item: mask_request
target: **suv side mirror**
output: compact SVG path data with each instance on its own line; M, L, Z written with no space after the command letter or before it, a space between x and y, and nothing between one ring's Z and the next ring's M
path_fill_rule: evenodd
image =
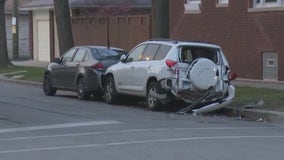
M126 62L126 55L123 54L120 58L120 61L124 63Z

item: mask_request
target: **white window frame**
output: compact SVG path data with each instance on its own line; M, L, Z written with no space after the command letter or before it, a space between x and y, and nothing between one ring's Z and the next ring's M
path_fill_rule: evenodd
M229 2L229 0L218 0L218 4L228 4Z
M219 8L228 7L229 5L229 0L218 0L216 4L216 7Z
M201 0L187 0L185 4L184 5L185 9L185 13L200 13L201 9L200 6L201 4Z
M253 0L253 7L256 8L262 8L277 7L283 7L284 5L284 0L276 0L276 2L266 2L266 0L259 0L261 2L257 2L258 0Z

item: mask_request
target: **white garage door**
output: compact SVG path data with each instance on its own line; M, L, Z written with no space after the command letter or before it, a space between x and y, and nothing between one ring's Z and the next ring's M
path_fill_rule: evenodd
M38 56L38 60L41 61L50 61L50 41L49 28L49 24L48 20L38 20L37 23L38 35L37 33L38 46L37 50Z

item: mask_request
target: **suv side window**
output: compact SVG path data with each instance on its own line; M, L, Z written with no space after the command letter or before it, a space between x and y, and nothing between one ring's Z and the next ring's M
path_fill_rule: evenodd
M130 53L126 61L129 62L135 61L139 61L141 59L146 46L147 45L142 45L140 46L139 46L130 52Z
M85 49L79 49L76 53L76 54L73 60L75 62L83 62L84 60L85 55L86 51Z
M165 57L168 53L171 48L171 46L165 45L161 45L157 53L156 54L155 58L153 59L156 60L162 60L164 57L165 59Z
M156 53L160 47L160 45L158 44L149 44L145 50L144 54L143 55L142 60L147 60L145 61L153 60Z
M68 52L63 55L61 62L65 63L66 62L71 62L75 53L77 49L75 48L72 49L68 51Z

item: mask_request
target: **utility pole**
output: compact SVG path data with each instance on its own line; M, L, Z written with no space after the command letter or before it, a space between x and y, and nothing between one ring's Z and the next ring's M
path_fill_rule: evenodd
M13 4L12 19L12 33L13 49L13 59L17 59L19 56L19 22L18 24L19 20L19 1L17 0L13 0Z
M153 38L169 38L169 0L152 0L152 16L153 34Z

